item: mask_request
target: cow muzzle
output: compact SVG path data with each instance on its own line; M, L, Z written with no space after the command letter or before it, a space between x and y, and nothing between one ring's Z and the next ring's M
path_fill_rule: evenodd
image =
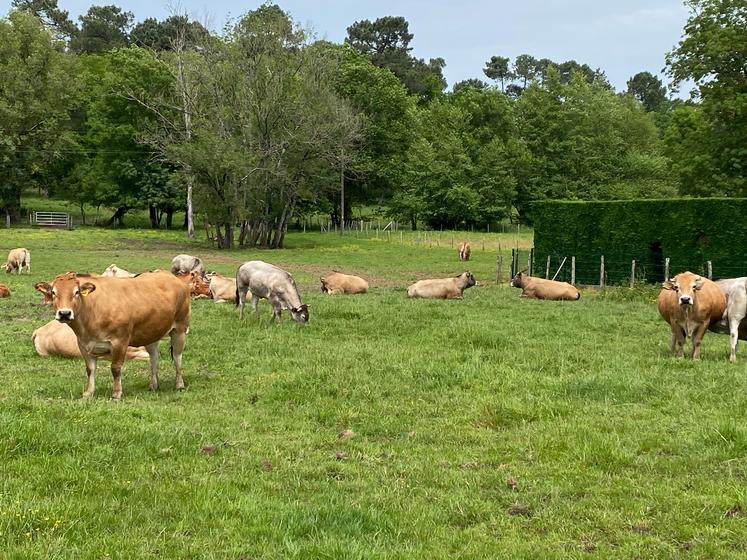
M686 295L680 295L679 297L679 301L680 305L691 305L693 304L693 300L692 296Z
M56 319L61 322L71 322L74 318L74 312L70 309L58 309L55 315Z

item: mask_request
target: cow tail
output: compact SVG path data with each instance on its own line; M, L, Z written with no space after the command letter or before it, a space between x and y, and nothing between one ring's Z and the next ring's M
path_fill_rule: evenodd
M239 293L238 284L237 282L236 295L235 293L236 297L235 306L238 307L239 305Z

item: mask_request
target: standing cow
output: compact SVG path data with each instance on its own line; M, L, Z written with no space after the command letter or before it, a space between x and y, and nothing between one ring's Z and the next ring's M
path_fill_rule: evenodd
M279 321L282 309L289 309L294 320L298 322L306 323L309 319L308 305L302 303L295 281L289 273L268 263L259 260L246 262L238 268L236 279L236 291L237 305L240 309L240 319L243 319L245 301L248 290L252 295L252 309L256 312L257 304L260 298L267 299L272 305L274 317Z
M427 279L416 282L408 287L407 295L411 298L444 299L461 299L465 290L478 284L471 272L467 271L453 278L437 279Z
M462 261L470 261L471 249L469 241L464 241L459 244L458 249L459 259Z
M24 248L17 248L10 251L6 262L2 267L5 269L6 273L10 273L17 269L19 276L24 267L30 275L30 252Z
M121 369L129 346L145 346L150 358L150 390L158 390L158 343L165 336L170 334L172 355L176 371L176 389L184 389L181 364L190 318L190 299L187 287L172 274L162 271L142 274L134 278L116 278L82 275L71 272L57 276L51 283L38 283L36 288L51 298L57 321L69 325L76 335L78 345L86 363L87 381L83 396L85 400L95 394L95 378L97 358L110 354L113 379L112 399L118 400L122 398Z
M747 314L747 277L728 279L719 280L715 282L724 293L726 297L726 312L720 321L709 326L709 330L719 333L728 333L730 336L730 354L729 358L730 362L735 362L738 339L747 340L747 322L743 321Z
M203 264L200 258L185 254L181 254L174 257L171 264L171 272L174 274L182 274L189 273L193 271L197 271L201 277L205 276Z
M683 348L686 337L692 337L692 360L699 360L702 337L709 326L721 320L726 308L726 299L724 293L715 283L708 279L687 271L677 275L670 280L664 282L657 300L657 304L660 315L670 326L672 335L671 348L676 357L683 357Z

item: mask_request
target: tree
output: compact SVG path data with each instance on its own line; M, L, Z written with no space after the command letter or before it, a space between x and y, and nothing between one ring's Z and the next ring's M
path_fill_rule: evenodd
M4 76L0 84L0 209L16 223L20 218L21 190L38 183L45 170L61 157L61 153L74 147L70 131L70 109L74 104L77 88L74 79L74 61L62 51L61 45L53 40L38 18L25 12L12 11L6 19L0 19L0 75Z
M45 26L53 30L58 38L69 40L76 36L79 30L73 21L69 19L69 12L58 8L57 0L12 0L12 6L21 11L25 11L35 15L42 21Z
M514 64L514 68L513 72L516 77L522 80L522 87L526 88L528 83L532 81L536 75L537 71L537 59L530 55L526 54L521 54L516 57Z
M463 89L467 88L471 88L481 90L488 89L489 85L481 80L474 78L463 80L454 84L452 88L452 92L456 93Z
M83 53L98 53L118 47L128 46L129 42L128 34L134 17L130 11L123 12L118 6L111 5L109 6L91 6L86 14L79 17L81 24L79 33L71 40L71 48L74 52Z
M666 100L666 89L663 85L660 79L649 72L645 71L636 74L627 81L627 92L640 102L648 112L657 110Z
M173 15L161 22L153 18L148 18L135 25L130 33L130 40L132 44L157 51L165 51L175 49L175 42L184 42L183 48L191 48L202 43L209 33L199 22L191 21L185 15Z
M500 80L501 87L501 91L505 91L504 85L506 80L510 80L515 77L514 73L510 71L509 66L510 59L508 57L492 56L490 61L486 62L486 66L483 70L483 73L489 78L495 80Z

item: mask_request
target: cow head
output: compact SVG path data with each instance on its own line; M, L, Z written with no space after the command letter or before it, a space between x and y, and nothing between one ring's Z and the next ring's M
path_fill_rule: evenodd
M296 308L290 308L291 315L294 320L301 323L307 323L309 320L309 313L307 304L303 304Z
M458 276L463 279L464 285L464 289L466 289L474 286L478 283L470 271L466 271Z
M6 274L9 273L15 269L15 267L12 263L8 262L7 262L1 266L5 270Z
M45 301L50 298L55 312L55 319L61 322L66 323L73 321L82 304L82 298L87 296L96 289L96 285L85 281L86 277L80 278L74 271L69 273L57 276L51 284L42 281L35 286L37 290L45 294Z
M191 296L196 298L203 297L208 297L211 295L209 282L204 279L199 272L193 270L190 274L190 281L189 283Z
M670 280L663 282L662 287L667 290L672 290L676 292L679 305L689 306L694 304L696 292L702 288L703 284L703 278L688 271L676 275Z
M524 286L525 279L527 276L524 271L523 271L516 274L511 280L509 284L511 288L512 287L523 288Z

